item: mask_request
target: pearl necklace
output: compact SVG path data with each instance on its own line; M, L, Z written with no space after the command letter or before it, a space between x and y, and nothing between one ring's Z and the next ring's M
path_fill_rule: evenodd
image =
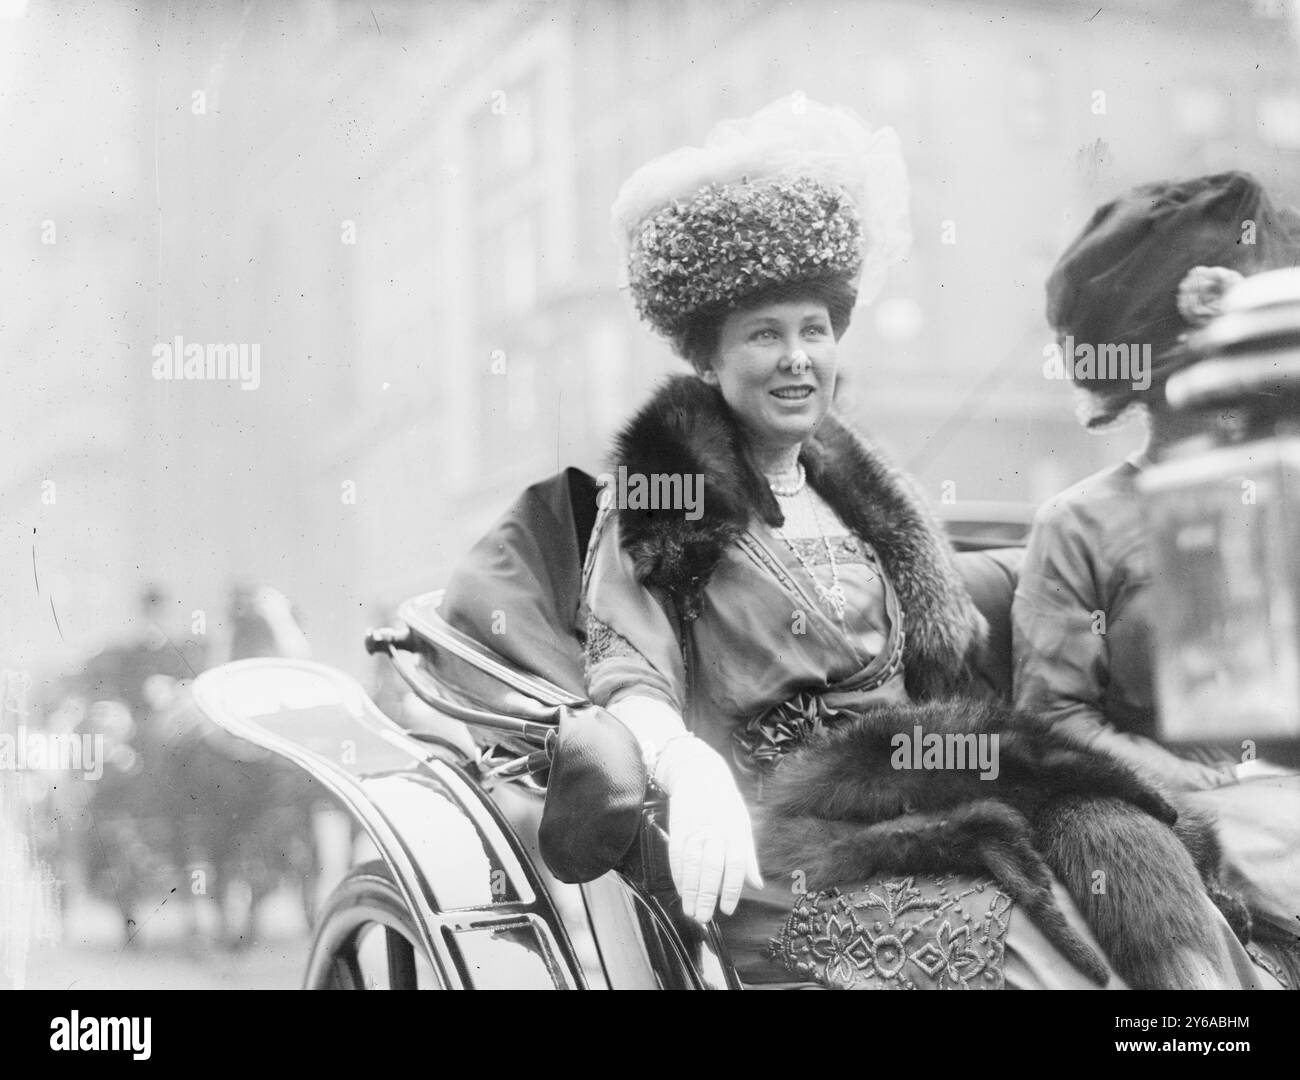
M768 476L769 485L774 494L783 497L793 497L802 492L806 484L806 472L802 463L797 461L796 466L797 479L792 487L781 487Z
M818 597L831 608L843 627L847 606L847 593L840 581L838 566L831 543L822 523L815 498L808 503L814 522L827 554L831 572L832 583L829 587L821 583L807 560L794 543L778 528L773 529L774 534L788 546L813 583ZM806 483L806 475L800 463L798 482L793 489L782 490L769 481L769 485L776 495L789 498L802 492Z

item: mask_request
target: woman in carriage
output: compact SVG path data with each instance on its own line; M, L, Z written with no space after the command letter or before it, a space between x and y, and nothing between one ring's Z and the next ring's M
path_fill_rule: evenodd
M949 546L910 481L836 411L837 341L908 243L905 171L891 130L870 131L847 112L789 98L640 169L622 189L613 214L637 311L694 369L668 381L620 433L584 571L588 695L634 732L653 784L667 794L669 862L685 915L706 922L718 911L724 937L745 983L860 988L1275 988L1244 950L1240 904L1221 887L1213 822L1172 806L1165 794L1103 751L1074 746L1035 718L974 692L987 629L955 570Z

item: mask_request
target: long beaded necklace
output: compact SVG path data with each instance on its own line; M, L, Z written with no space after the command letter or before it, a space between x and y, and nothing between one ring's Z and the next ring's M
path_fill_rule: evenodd
M838 566L830 540L822 523L815 499L811 499L808 504L815 525L828 556L832 582L830 586L824 585L817 577L808 561L796 545L778 528L773 529L774 534L788 546L813 582L818 597L832 609L839 622L843 625L847 606L847 593L840 581ZM804 491L806 486L806 473L802 463L797 463L797 480L792 486L783 487L769 480L769 485L774 494L783 498L795 498Z

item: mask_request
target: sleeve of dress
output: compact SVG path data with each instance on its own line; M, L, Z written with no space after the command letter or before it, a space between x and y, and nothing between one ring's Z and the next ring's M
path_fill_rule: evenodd
M686 703L684 666L679 635L669 601L637 582L632 561L620 543L617 513L602 510L595 525L584 572L583 601L586 617L587 639L585 660L587 692L592 702L605 708L621 698L634 695L656 698L682 713Z
M1149 738L1116 730L1106 719L1104 705L1110 670L1108 643L1099 615L1106 611L1106 601L1096 573L1090 538L1076 517L1049 504L1036 515L1012 608L1014 701L1017 708L1037 713L1077 742L1108 752L1172 788L1201 789L1218 786L1227 780L1221 770L1179 757Z

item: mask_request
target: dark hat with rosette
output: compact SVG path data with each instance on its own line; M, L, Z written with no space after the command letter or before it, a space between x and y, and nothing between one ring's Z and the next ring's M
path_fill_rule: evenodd
M1059 259L1047 282L1047 319L1057 333L1094 347L1124 344L1149 347L1153 363L1152 392L1163 393L1163 379L1181 364L1186 336L1215 312L1216 298L1240 276L1294 264L1300 255L1300 214L1274 203L1257 179L1245 172L1234 171L1188 179L1147 183L1098 208L1084 228ZM1084 392L1079 415L1087 427L1102 427L1118 417L1144 393L1129 380L1097 378L1078 384Z

